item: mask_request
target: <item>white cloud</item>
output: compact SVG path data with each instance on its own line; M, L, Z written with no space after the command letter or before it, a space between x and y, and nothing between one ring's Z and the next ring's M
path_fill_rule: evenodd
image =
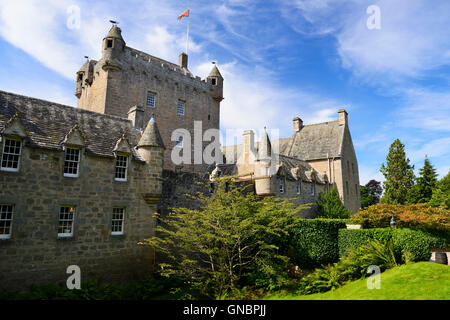
M379 168L370 167L360 164L358 165L359 169L359 173L360 185L364 185L368 183L369 181L373 179L377 181L383 182L385 179L383 175L379 170Z

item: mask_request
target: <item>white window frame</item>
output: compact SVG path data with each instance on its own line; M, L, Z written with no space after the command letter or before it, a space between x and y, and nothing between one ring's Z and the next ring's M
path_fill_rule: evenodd
M176 142L176 143L175 147L182 148L183 148L184 138L184 136L182 135L178 135Z
M9 221L10 221L9 232L9 234L0 234L0 239L10 239L12 234L13 222L15 210L15 205L11 203L2 203L1 205L0 203L0 208L2 208L4 206L10 206L12 207L11 214L11 219L3 219L2 217L3 209L0 209L0 222ZM5 211L6 213L8 212L6 211Z
M185 113L185 102L181 100L178 100L177 105L177 115L183 115L184 117ZM180 111L180 104L184 105L183 106L182 111L183 111L182 113L178 112Z
M296 192L298 195L301 194L301 181L300 179L296 181Z
M65 147L63 170L63 173L64 177L68 177L75 178L79 177L80 166L81 154L81 148L71 147ZM72 163L76 162L77 164L77 172L76 174L70 173L64 173L66 161L67 162L72 162ZM68 149L77 150L78 152L78 161L67 160L66 158Z
M62 205L61 207L60 205L58 220L58 237L62 238L65 237L73 237L73 235L75 220L76 208L75 206L67 205ZM65 208L72 208L73 210L72 215L72 219L61 219L62 209ZM69 221L71 222L71 226L70 233L64 232L60 233L59 230L61 222L67 222ZM66 214L66 212L63 213Z
M126 209L125 207L113 207L113 211L111 221L111 235L123 235L124 233L124 224ZM114 227L114 221L119 221L121 222L120 227L121 225L121 231L112 231ZM115 219L114 215L116 214L120 214L122 215L121 219ZM120 212L114 212L115 210L119 210L117 209L122 210L121 214Z
M284 178L281 177L279 180L279 189L280 193L284 193L285 191L285 183Z
M311 195L314 196L315 194L315 181L311 181Z
M128 173L129 156L125 154L117 154L115 160L115 181L127 181L127 176L128 178L127 171ZM125 177L123 178L117 178L117 169L120 168L124 168L125 170ZM121 166L118 166L117 161L118 161L118 157L124 157L125 159L125 167Z
M21 157L22 149L22 140L18 138L5 137L3 142L2 155L0 161L0 170L3 171L14 172L18 172L20 168ZM18 156L17 168L15 168L3 167L3 159L5 154L11 155ZM18 154L8 153L5 152L6 146L6 141L15 141L20 143L19 148L19 152Z
M149 91L147 91L146 102L146 106L152 108L156 108L156 96L157 96L155 92ZM149 105L148 102L149 95L152 95L153 97L153 106Z

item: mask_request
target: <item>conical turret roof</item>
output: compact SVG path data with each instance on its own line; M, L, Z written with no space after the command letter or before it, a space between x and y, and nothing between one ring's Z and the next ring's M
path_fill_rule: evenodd
M218 77L223 78L221 74L218 69L216 64L214 64L214 66L209 74L208 78L209 77Z
M271 147L271 143L265 128L264 127L264 132L262 135L261 140L259 144L258 155L258 159L261 160L266 160L271 158L271 151L272 153Z
M165 148L164 144L159 131L156 124L154 117L152 117L148 123L137 145L138 149L140 147L160 147Z
M114 25L113 25L109 31L106 37L104 38L114 38L119 39L125 42L121 34L121 30L118 26Z

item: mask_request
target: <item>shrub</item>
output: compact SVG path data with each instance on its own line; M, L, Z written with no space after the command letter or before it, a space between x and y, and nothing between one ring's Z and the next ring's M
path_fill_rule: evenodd
M294 223L288 229L289 244L292 252L291 258L293 263L297 265L301 268L307 268L316 267L325 264L339 261L338 230L346 227L345 221L338 219L296 219Z
M392 233L393 229L389 228L375 228L373 229L345 229L339 230L338 238L339 256L342 257L346 254L349 249L353 249L358 248L366 244L370 240L375 239L381 241L386 241L392 239Z
M336 187L333 187L330 191L326 192L320 192L317 202L317 209L316 207L317 216L323 218L349 218L351 215L350 211L346 209L341 200L338 191Z
M350 218L353 223L361 224L365 228L389 227L389 223L393 215L398 227L415 228L434 230L450 231L450 210L442 208L435 208L431 207L426 204L402 205L397 205L380 204L370 206L366 209L361 211Z

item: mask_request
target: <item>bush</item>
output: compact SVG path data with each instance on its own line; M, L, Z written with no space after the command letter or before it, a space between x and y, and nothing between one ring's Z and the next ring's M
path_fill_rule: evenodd
M340 198L337 188L333 187L330 191L326 192L321 192L318 197L317 204L316 212L318 217L323 218L349 218L351 215L350 211L346 209Z
M389 224L393 215L398 227L409 228L416 228L434 230L450 231L450 210L442 208L435 208L431 207L426 204L402 205L397 205L379 204L377 205L370 206L365 210L363 210L354 215L351 219L352 223L361 224L365 228L389 227Z
M292 253L291 256L292 262L302 268L310 268L319 266L325 264L339 261L338 230L346 227L345 221L338 219L296 219L288 230L289 244Z
M339 253L340 257L345 256L349 250L358 248L366 244L368 241L373 239L381 241L393 241L396 257L404 260L413 261L428 261L431 254L431 249L445 248L449 246L450 240L448 233L436 232L432 232L424 230L418 230L403 228L399 229L383 228L376 228L372 229L345 229L339 230L338 243L339 241Z

